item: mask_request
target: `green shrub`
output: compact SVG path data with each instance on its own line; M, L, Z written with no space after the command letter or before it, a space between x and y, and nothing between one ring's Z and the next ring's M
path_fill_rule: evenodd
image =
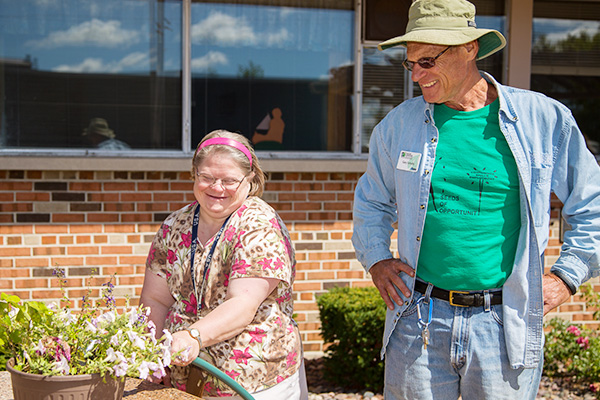
M319 297L317 301L322 325L321 330L324 342L329 344L324 359L324 377L330 381L348 388L381 392L383 388L384 365L380 355L386 310L385 304L376 288L372 287L363 288L335 288Z
M582 326L577 326L559 318L554 318L545 323L546 341L544 349L544 375L551 377L568 378L572 381L588 387L590 391L595 392L598 399L600 399L600 336L598 332ZM600 320L600 294L593 291L592 287L588 284L580 288L589 308L595 309L594 317Z

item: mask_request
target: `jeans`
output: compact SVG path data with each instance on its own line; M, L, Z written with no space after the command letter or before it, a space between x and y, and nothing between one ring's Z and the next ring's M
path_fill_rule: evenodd
M429 305L422 294L416 292L413 301L405 311L390 338L385 359L385 382L384 399L389 400L457 400L461 395L463 400L503 399L512 400L532 400L536 398L542 371L542 361L536 368L526 369L512 369L508 359L502 323L502 306L462 307L452 306L446 301L432 298L432 319L428 327L429 338L426 350L422 337L423 325L419 325L419 316L423 323L427 323L429 316Z

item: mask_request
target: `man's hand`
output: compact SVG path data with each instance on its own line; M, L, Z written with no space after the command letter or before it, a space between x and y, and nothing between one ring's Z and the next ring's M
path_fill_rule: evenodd
M559 277L552 273L543 275L543 289L544 311L544 315L551 311L568 300L571 296L571 292L564 282Z
M400 273L402 272L412 277L414 276L414 270L406 264L396 259L386 259L378 262L371 267L369 271L373 281L385 303L390 310L394 310L394 302L400 306L404 303L398 294L396 288L400 290L406 298L410 297L411 293L400 277Z

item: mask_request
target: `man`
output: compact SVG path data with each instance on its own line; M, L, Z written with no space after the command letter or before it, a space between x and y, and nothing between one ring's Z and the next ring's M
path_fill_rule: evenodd
M130 146L126 143L115 138L115 134L113 130L109 128L108 122L102 118L92 118L88 127L84 129L82 135L87 142L92 146L104 150L129 150Z
M369 273L388 307L382 353L385 358L385 400L454 399L535 399L543 365L543 315L567 300L583 282L600 274L600 169L567 107L538 93L499 85L490 75L478 71L475 62L503 48L506 40L498 31L475 28L475 6L464 0L417 0L410 8L406 34L381 43L380 49L401 45L407 48L406 68L412 71L412 80L420 85L423 96L405 101L389 113L373 130L367 170L358 183L355 195L353 243L359 260ZM552 191L564 203L563 212L572 229L565 234L562 252L548 274L544 274L543 255L549 237L550 198ZM394 258L389 247L394 222L398 222L398 258Z

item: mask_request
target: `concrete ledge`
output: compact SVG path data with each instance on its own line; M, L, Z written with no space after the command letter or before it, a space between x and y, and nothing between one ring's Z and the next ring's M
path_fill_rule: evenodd
M84 171L188 171L191 166L191 155L184 157L133 157L129 158L117 157L71 157L49 156L16 156L0 157L0 170ZM326 154L313 158L294 159L290 158L275 158L263 157L259 152L257 155L265 172L340 172L363 173L366 169L367 162L366 157L337 157L326 158Z

